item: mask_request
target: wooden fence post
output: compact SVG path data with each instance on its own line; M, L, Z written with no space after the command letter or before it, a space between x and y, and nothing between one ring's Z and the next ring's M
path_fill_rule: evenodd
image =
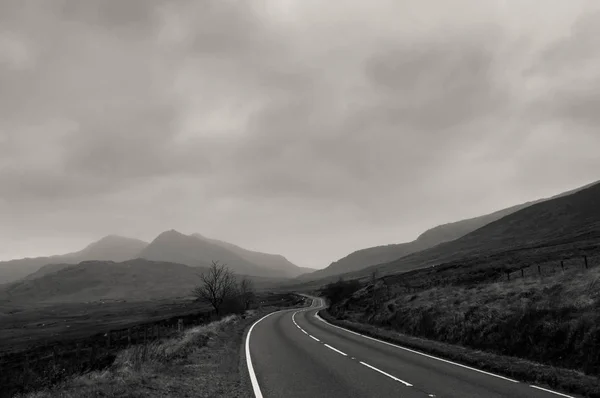
M178 319L178 331L180 334L183 330L183 319Z
M524 277L524 269L522 268L520 269L522 278Z
M561 262L560 261L562 271L564 271L564 262L562 259Z
M127 341L129 347L131 344L131 328L128 328L127 331Z
M508 280L510 281L510 272L508 271L506 271L507 279Z
M93 366L94 362L95 362L96 348L96 343L95 340L92 344L90 354L90 367Z
M584 256L584 260L585 268L588 269L588 260L587 256Z
M540 265L536 266L538 267L538 274L542 275L541 274L541 266Z

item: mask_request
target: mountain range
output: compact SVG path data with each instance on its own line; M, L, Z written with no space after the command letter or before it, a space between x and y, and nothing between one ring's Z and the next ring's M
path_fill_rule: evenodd
M160 262L177 263L194 267L207 267L214 261L227 264L233 271L241 275L274 278L292 278L314 269L298 267L280 255L263 253L245 249L227 242L206 238L199 234L185 235L174 230L170 230L162 233L150 243L139 240L113 235L107 236L77 252L47 257L29 258L0 262L0 285L23 279L32 280L82 262L91 261L107 261L116 263L139 258Z
M600 246L600 183L595 183L551 198L522 204L479 217L439 226L424 232L413 242L369 248L357 251L333 263L325 269L316 271L296 266L281 255L252 251L227 242L205 237L199 234L186 235L173 230L163 232L150 243L117 236L108 236L78 252L57 256L0 262L0 300L37 301L51 302L55 301L92 300L104 298L141 299L184 295L197 281L197 277L214 259L228 265L236 274L248 276L262 286L290 286L304 283L321 284L337 278L362 278L376 270L382 275L403 272L420 268L451 263L458 266L474 259L484 266L488 266L490 258L498 253L539 252L545 247L556 247L576 251Z
M118 262L128 260L136 257L149 243L140 240L113 235L109 235L77 252L46 257L26 258L0 262L0 285L16 281L29 275L39 270L46 265L53 264L58 269L60 265L77 264L84 261L101 260ZM53 268L45 268L47 272Z

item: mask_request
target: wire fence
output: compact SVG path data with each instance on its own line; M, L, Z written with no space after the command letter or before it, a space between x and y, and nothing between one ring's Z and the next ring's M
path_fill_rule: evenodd
M141 324L126 328L99 333L85 338L35 347L23 352L7 354L0 358L0 397L3 398L52 385L65 378L72 375L105 368L112 364L118 351L136 345L145 345L158 340L175 336L187 328L207 323L214 319L214 315L208 312L201 312L193 314L185 315L148 323Z
M516 269L509 269L505 271L505 279L510 280L520 278L535 276L548 276L574 269L586 270L600 263L597 257L592 257L585 255L581 256L571 257L559 261L547 262L543 264L537 264L524 266Z
M540 260L520 265L507 265L499 267L490 267L483 273L478 274L474 277L475 281L467 279L468 283L485 283L503 281L514 281L521 278L534 277L546 277L574 270L580 270L584 271L593 267L600 265L600 254L581 254L562 258L561 260ZM465 280L459 278L453 279L447 273L445 277L425 277L405 276L401 274L382 277L376 287L366 287L371 295L375 289L381 296L389 298L402 294L414 294L437 287L465 285ZM460 273L459 269L454 268L451 272Z

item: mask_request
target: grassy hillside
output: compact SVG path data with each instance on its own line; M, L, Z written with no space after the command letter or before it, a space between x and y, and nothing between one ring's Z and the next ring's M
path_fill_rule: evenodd
M140 251L146 247L147 243L140 240L111 235L89 245L82 250L77 252L54 256L22 259L0 262L0 285L13 282L37 271L42 267L49 264L54 264L54 267L46 269L46 271L59 269L61 265L77 264L84 261L92 261L92 260L120 262L136 258Z
M493 264L502 267L516 267L520 264L535 261L540 261L554 253L563 253L584 254L590 250L594 251L600 239L600 184L596 184L575 193L532 205L489 224L458 239L438 245L429 249L414 253L391 262L370 267L354 273L345 275L346 278L368 277L375 269L382 275L397 273L435 265L443 267L450 265L455 267L478 264L483 267L489 267Z
M94 301L102 299L117 299L140 300L188 296L194 285L198 283L198 275L203 269L189 267L185 265L136 259L121 263L94 261L70 266L34 279L23 280L10 285L0 292L0 301L8 301L18 303L34 302L38 303L51 302L81 302Z
M548 199L542 199L514 206L486 215L437 226L428 230L422 234L414 241L406 243L385 245L358 250L333 263L325 269L301 276L298 280L303 281L318 280L324 278L325 281L333 280L335 276L357 272L355 275L365 276L372 272L371 270L362 273L358 272L368 267L393 262L392 266L381 271L394 272L396 268L401 271L431 264L425 262L421 265L417 259L414 264L400 266L401 262L394 262L413 253L417 253L447 242L456 240L505 217L537 204L568 196L594 186L596 182L552 197ZM448 245L441 249L442 251L452 246Z
M579 267L542 277L535 276L487 283L476 283L465 285L445 285L441 284L417 291L407 289L401 284L385 278L367 286L340 300L329 312L338 318L373 325L411 335L463 346L507 356L518 357L558 367L577 370L596 377L600 372L600 266L586 270ZM600 257L596 257L595 264L600 265Z
M532 203L526 203L498 211L487 215L442 225L429 229L412 242L379 246L358 250L341 259L334 262L325 269L301 276L299 279L307 281L344 274L361 270L371 266L390 262L413 253L428 249L441 243L457 239L483 226L530 205Z

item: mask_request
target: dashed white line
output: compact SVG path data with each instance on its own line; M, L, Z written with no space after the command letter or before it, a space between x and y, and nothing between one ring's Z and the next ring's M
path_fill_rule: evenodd
M310 337L314 340L318 342L319 342L321 341L317 338L311 335L308 336Z
M574 397L561 393L557 392L547 389L533 385L530 385L530 387L540 390L550 393L560 396L568 398L574 398Z
M365 335L340 327L332 324L326 321L317 314L315 316L321 321L328 325L346 332L360 336L364 338L397 348L416 354L447 363L467 369L484 374L505 380L514 383L519 383L518 381L502 376L491 373L474 368L454 362L444 359L410 349Z
M347 354L327 344L324 344L326 347L344 356L347 356Z
M361 364L369 368L386 376L394 380L403 384L408 387L412 387L412 384L409 383L389 374L375 367L364 362L360 361L360 365Z

